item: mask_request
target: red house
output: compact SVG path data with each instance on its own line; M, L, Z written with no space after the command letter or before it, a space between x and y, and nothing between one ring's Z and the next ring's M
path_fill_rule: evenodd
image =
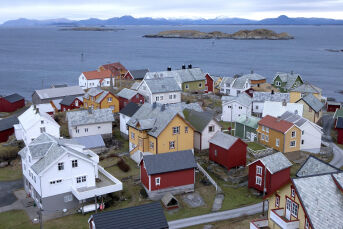
M11 135L14 134L14 125L19 123L19 122L16 116L12 116L14 117L11 117L0 120L0 142L6 142Z
M215 78L217 77L213 77L211 76L207 73L205 76L205 93L214 93L215 83L217 79Z
M159 154L153 155L144 155L140 163L140 170L141 168L140 176L141 182L146 191L151 199L156 200L161 199L163 195L169 192L174 195L185 192L189 192L194 191L195 175L195 169L197 166L193 153L190 149L185 151L179 151Z
M261 158L249 164L249 174L248 187L253 188L259 191L263 192L264 186L266 189L266 194L272 193L288 182L289 182L290 178L290 168L293 164L280 152Z
M120 110L125 107L128 103L132 102L138 104L143 104L145 101L144 96L140 94L136 91L126 88L125 88L121 90L117 95L119 99L119 108Z
M210 145L209 146L209 160L213 161L223 166L229 170L234 167L245 166L246 164L246 158L247 144L240 139L228 134L218 131L209 141Z
M327 100L326 105L327 112L335 112L336 110L341 108L341 103L333 101L328 101Z
M0 112L13 112L25 106L25 98L20 95L15 93L4 97L0 97Z
M75 109L79 109L79 108L83 107L83 101L82 97L71 96L67 96L63 98L63 99L60 103L60 110L63 111L67 111Z
M142 69L138 70L130 70L125 74L124 79L129 80L143 80L147 72L149 72L149 70L147 69Z
M339 144L343 144L343 117L337 117L336 123L335 124L335 128L337 131L337 143Z

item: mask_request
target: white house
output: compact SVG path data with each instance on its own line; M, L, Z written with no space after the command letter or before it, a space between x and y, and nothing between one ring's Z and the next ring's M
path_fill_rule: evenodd
M287 111L281 115L280 119L287 121L288 121L294 124L302 131L301 140L300 150L307 151L314 153L318 153L320 152L321 144L321 138L323 133L322 131L322 127L321 127L305 118L304 118L299 115Z
M139 86L137 91L145 97L145 102L150 103L152 103L151 104L155 102L163 104L177 103L181 102L181 89L177 83L174 78L158 78L154 79L144 79Z
M60 137L60 125L48 114L40 110L33 105L18 117L19 124L14 125L16 140L24 140L25 145L28 145L36 138L42 133L47 133L55 137Z
M251 109L252 104L252 100L250 96L245 93L243 93L236 96L222 96L222 113L221 120L227 122L234 122L243 115L247 116L251 116L251 112L252 108Z
M85 72L82 72L80 76L79 77L79 86L83 89L85 89L97 87L106 87L110 86L111 77L111 73L112 74L110 70L101 70L99 69L97 70ZM114 85L115 81L114 77L112 77L113 85Z
M252 103L252 109L253 115L258 117L262 117L263 110L264 106L264 102L267 101L281 102L284 101L288 103L290 101L290 97L289 93L283 93L275 92L271 91L273 92L253 92Z
M292 113L297 114L301 116L303 115L303 104L293 103L287 103L286 101L280 102L269 101L265 101L263 107L262 117L264 117L267 115L273 116L274 117L278 117L280 116L287 111L291 112Z
M111 108L93 110L93 109L89 108L88 110L84 110L74 111L67 112L68 128L70 137L75 138L73 137L78 137L94 135L102 135L103 137L107 137L112 136L112 122L114 121L114 117Z
M137 103L129 102L124 108L120 110L119 114L120 122L120 131L122 136L127 137L128 135L128 130L127 123L136 112L139 108L139 105L135 104Z
M94 203L95 197L122 190L122 183L98 165L99 157L90 150L84 149L84 146L77 144L71 139L63 139L54 137L46 133L43 133L18 153L21 157L24 186L25 190L35 201L38 206L43 209L43 213L60 212L65 211L76 210L83 202L90 201Z

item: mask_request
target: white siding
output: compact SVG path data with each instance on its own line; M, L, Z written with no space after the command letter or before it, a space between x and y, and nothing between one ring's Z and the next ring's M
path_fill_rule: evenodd
M177 103L181 102L181 92L174 92L156 93L152 94L148 87L144 81L141 82L143 83L139 86L138 91L141 94L145 97L145 102L150 103L159 102L157 103L166 104ZM171 94L171 100L169 97ZM158 99L156 98L157 96L158 98ZM175 99L174 97L175 94Z
M79 86L83 89L87 89L91 88L98 87L100 86L100 79L97 79L87 80L83 73L79 77ZM101 86L106 86L110 86L110 78L107 78L102 81ZM115 81L114 77L113 80L113 86L115 82Z
M88 136L93 135L112 134L112 122L109 122L105 123L101 123L95 124L83 125L75 127L68 127L69 131L69 134L72 138L77 137ZM78 129L78 133L77 131Z
M261 114L262 117L263 110L264 102L255 102L257 101L253 102L252 109L253 109L253 113L260 114Z
M194 148L200 150L201 138L201 136L198 132L194 132Z
M211 120L207 126L205 128L202 133L202 150L207 149L209 149L209 140L214 136L217 131L221 131L221 126L217 124L218 123L213 120ZM209 132L209 126L214 126L214 130L213 132Z
M301 137L301 141L300 150L304 150L304 151L308 150L316 152L318 152L320 151L321 143L322 132L317 128L319 127L312 126L314 125L309 122L307 122L303 125L302 125L300 129L304 132ZM304 144L301 143L304 142Z
M128 130L126 125L127 123L130 119L131 118L123 114L120 114L120 129L121 133L126 134L124 135L128 135Z
M234 122L242 115L251 116L251 105L250 105L247 107L240 104L235 101L230 101L232 102L227 102L223 103L222 108L222 115L221 117L222 121L229 122ZM228 107L231 106L231 108ZM241 110L240 108L241 106Z

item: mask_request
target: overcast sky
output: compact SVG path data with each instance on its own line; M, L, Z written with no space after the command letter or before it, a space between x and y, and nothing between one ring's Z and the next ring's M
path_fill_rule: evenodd
M204 18L227 17L237 17L253 19L261 19L271 17L276 17L283 14L292 17L321 17L328 18L343 19L343 0L0 0L0 23L7 20L20 18L43 19L59 18L80 19L95 17L103 19L127 15L131 15L137 17L154 17L177 18Z

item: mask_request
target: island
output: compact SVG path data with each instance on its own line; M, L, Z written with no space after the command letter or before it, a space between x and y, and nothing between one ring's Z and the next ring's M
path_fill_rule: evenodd
M285 32L277 33L271 30L265 29L257 29L253 30L241 30L232 34L220 32L221 31L215 31L207 33L195 30L171 30L159 32L158 34L149 35L145 35L142 37L151 38L173 38L196 39L226 39L249 40L285 40L294 39L294 37Z
M61 28L60 31L114 31L125 30L123 29L113 28L99 27L73 27L69 28Z

